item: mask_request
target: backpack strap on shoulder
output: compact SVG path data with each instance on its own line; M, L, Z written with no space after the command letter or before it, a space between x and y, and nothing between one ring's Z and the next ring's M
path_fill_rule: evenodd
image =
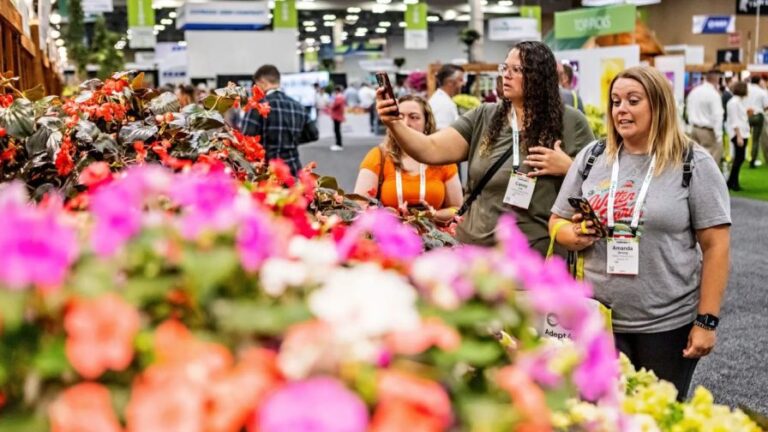
M586 180L591 170L595 163L597 158L604 152L606 144L604 139L597 140L591 149L590 153L583 170L582 176L582 180Z
M694 144L690 142L687 147L684 159L683 169L683 173L682 186L685 188L689 187L692 177L693 170L695 166L693 159L694 159Z

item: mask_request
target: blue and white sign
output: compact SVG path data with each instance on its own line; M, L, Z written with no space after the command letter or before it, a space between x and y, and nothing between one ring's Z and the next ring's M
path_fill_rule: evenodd
M488 20L488 39L494 41L513 41L524 40L541 41L541 34L538 28L538 20L535 18L524 18L512 17L510 18L497 18Z
M220 1L207 3L193 3L187 2L178 9L177 28L184 30L259 30L270 24L269 10L267 1Z
M716 34L735 33L736 18L735 15L725 16L701 15L694 15L692 31L695 34Z

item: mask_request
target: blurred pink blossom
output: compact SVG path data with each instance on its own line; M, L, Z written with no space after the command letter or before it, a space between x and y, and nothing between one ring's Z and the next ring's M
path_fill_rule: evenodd
M207 229L220 230L227 229L237 222L234 216L233 206L237 190L235 180L223 171L213 171L209 172L191 172L176 176L174 184L171 190L171 196L174 201L182 206L181 231L183 236L189 239L197 237L201 232Z
M365 233L371 233L382 254L388 258L406 261L413 259L420 255L424 249L420 238L414 229L404 224L387 210L375 209L364 212L345 233L337 245L339 256L343 259L347 258L360 238Z

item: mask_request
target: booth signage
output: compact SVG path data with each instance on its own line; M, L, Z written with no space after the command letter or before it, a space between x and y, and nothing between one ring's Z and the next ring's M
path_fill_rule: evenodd
M128 23L129 27L153 27L155 24L155 17L154 10L152 7L152 0L127 0L128 18Z
M555 38L560 39L577 38L631 32L635 30L636 9L635 5L621 5L595 8L584 8L568 11L555 13Z
M695 15L692 17L693 21L692 32L695 34L717 34L734 33L736 26L736 19L735 15L725 16L701 15Z
M224 1L220 2L198 3L186 2L179 10L177 21L177 28L185 30L256 30L264 28L271 23L267 2L261 1Z
M742 53L741 48L733 48L729 49L717 49L716 63L741 63Z
M535 18L537 21L537 30L541 33L541 6L527 6L523 5L519 7L520 11L520 16L524 18Z
M428 48L428 33L427 10L427 4L423 2L413 4L408 4L405 13L405 19L406 25L404 35L404 39L405 49L422 50Z
M740 15L757 15L759 9L760 15L768 14L768 0L736 0L736 13Z
M82 0L82 7L84 14L90 14L109 13L113 12L113 4L112 0Z
M538 41L541 40L541 34L538 29L538 21L534 18L498 18L488 20L488 40L499 41L534 40Z
M582 0L582 6L589 7L599 7L604 6L626 4L630 4L638 6L657 4L661 3L661 0Z
M298 27L298 15L295 0L276 0L273 12L273 28L278 29L278 28L295 29Z

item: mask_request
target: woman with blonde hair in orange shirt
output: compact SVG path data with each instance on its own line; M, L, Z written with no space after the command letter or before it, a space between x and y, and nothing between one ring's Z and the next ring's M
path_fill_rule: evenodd
M399 208L410 206L427 205L435 210L435 219L442 223L450 223L462 201L462 191L456 164L436 166L422 164L405 154L388 131L384 142L370 151L362 161L354 192L360 195L375 197L385 206ZM428 135L436 131L434 116L425 98L414 95L407 95L398 99L399 111L408 127Z

